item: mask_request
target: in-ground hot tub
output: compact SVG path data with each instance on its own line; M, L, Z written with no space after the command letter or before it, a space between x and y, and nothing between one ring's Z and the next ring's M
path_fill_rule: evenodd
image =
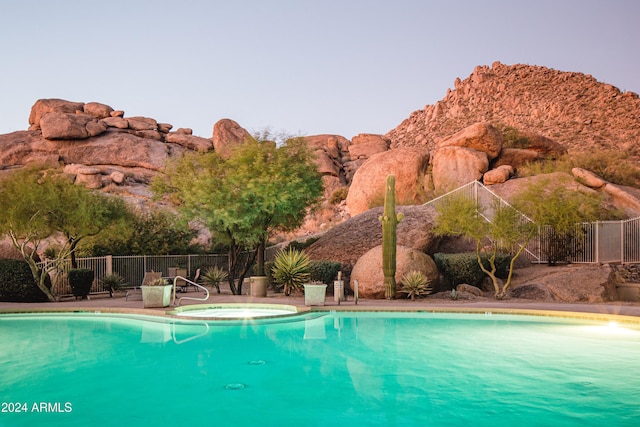
M186 306L177 308L169 313L178 316L185 317L213 319L245 319L268 318L289 316L298 314L298 310L295 306L278 304L262 304L240 303L222 303L220 304L202 304Z

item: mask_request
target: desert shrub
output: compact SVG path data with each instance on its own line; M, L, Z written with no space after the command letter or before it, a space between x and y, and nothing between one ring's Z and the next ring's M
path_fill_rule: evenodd
M465 283L474 286L479 286L486 275L482 270L478 262L476 253L447 254L437 253L434 256L434 260L440 272L444 277L444 283L441 284L441 290L450 290L454 288L459 284ZM511 258L508 254L497 254L495 262L496 268L496 277L504 278L508 275L509 265ZM483 254L481 259L485 268L490 269L490 265L488 260L488 256Z
M510 126L503 126L505 127L498 126L498 128L502 133L504 138L504 142L503 146L510 148L519 148L524 149L529 147L531 143L530 139L528 137L521 134L518 129Z
M28 265L24 260L0 259L0 301L15 302L43 302L48 300L46 295L39 289L35 281ZM46 285L50 288L50 282Z
M332 284L341 268L341 263L333 261L325 260L320 260L316 261L311 261L309 266L310 280L314 281L318 281L328 285Z
M73 269L69 270L68 274L68 278L72 291L73 295L77 297L86 297L90 291L94 278L94 274L93 270L87 269L82 269Z
M338 204L347 198L349 188L347 187L342 187L334 191L330 197L329 202L334 205Z

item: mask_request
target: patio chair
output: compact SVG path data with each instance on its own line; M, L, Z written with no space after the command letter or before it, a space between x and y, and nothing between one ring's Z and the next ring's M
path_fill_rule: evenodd
M185 294L188 290L189 286L193 286L195 292L198 288L191 283L184 280L177 279L179 280L176 282L176 286L180 288L180 292L185 292ZM192 280L191 278L190 280L195 283L198 283L200 276L201 269L199 268L198 267Z
M150 272L145 272L141 285L146 285L158 279L162 278L162 272L157 272L152 271ZM142 291L139 285L138 287L133 287L127 290L125 297L125 301L131 296L140 296L140 299L142 299Z

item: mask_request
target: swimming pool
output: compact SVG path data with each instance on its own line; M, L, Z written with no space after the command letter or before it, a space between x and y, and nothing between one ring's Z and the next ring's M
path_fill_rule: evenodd
M546 317L485 314L333 312L311 313L281 319L206 321L86 313L0 316L0 410L0 426L64 425L69 426L147 426L156 425L277 426L351 425L356 426L603 426L636 426L640 417L640 328L636 325Z

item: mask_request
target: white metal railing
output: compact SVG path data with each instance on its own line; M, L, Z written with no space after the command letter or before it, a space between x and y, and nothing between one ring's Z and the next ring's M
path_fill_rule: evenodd
M616 221L601 221L577 224L575 230L564 243L568 246L565 253L566 261L574 263L640 263L640 217ZM426 203L436 208L456 197L463 197L474 201L478 210L486 220L491 220L498 202L501 205L510 206L509 204L478 181L473 181ZM549 261L548 255L554 239L558 239L550 230L549 226L538 226L538 235L530 240L526 247L525 254L533 262L545 263ZM525 215L521 214L523 220L534 222Z
M209 297L209 290L205 287L194 282L184 277L180 276L176 276L173 280L173 292L172 305L175 305L177 284L178 280L182 280L188 284L187 286L194 286L201 289L205 291L205 298L187 297L182 297L178 299L178 304L179 306L182 300L206 301L207 301Z
M455 198L462 198L473 202L479 215L487 221L490 222L494 219L497 211L501 208L507 207L512 209L519 213L520 221L533 224L534 222L528 217L520 212L499 196L478 181L473 181L427 202L423 205L437 207L445 205ZM538 252L532 249L536 246L530 242L524 248L524 255L534 262L540 262L540 257Z

